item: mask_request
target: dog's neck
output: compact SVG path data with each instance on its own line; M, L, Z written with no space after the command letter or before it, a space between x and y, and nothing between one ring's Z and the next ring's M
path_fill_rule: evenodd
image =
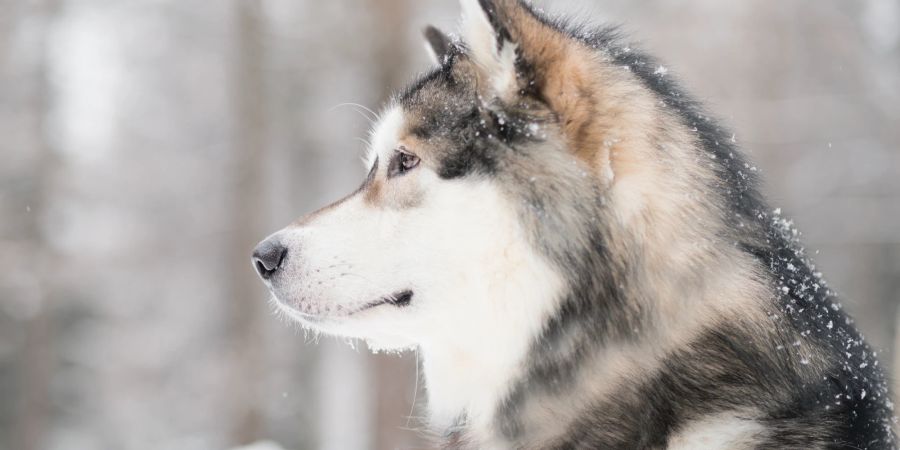
M490 335L482 335L480 340L472 334L454 345L422 346L423 368L428 395L428 407L431 427L444 435L464 429L465 435L477 435L482 439L491 434L497 406L503 400L511 385L518 377L523 360L534 338L523 332L517 338L512 332L501 336L500 332ZM506 327L501 322L491 329Z
M419 343L428 399L429 422L432 429L442 434L464 427L465 435L475 438L481 443L495 435L494 423L497 407L506 397L513 383L519 379L527 356L549 317L556 311L563 286L562 277L546 262L531 251L519 253L512 246L509 251L516 262L516 271L483 276L483 286L467 294L468 307L451 316L445 314L441 319L442 326L431 331L430 338Z

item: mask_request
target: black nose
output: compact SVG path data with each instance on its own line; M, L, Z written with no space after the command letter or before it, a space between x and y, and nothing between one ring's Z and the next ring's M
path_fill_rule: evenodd
M255 249L252 255L252 262L258 273L264 280L268 280L274 276L281 267L285 259L287 252L287 248L282 245L278 240L270 238L260 243Z

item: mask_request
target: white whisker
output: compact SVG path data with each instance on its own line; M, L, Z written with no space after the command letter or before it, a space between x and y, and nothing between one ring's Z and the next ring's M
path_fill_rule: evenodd
M327 111L331 112L342 107L348 106L352 107L361 115L371 124L377 119L377 114L369 108L357 103L351 102L346 102L336 105Z
M414 348L413 351L415 355L416 363L415 362L416 370L415 374L414 391L413 399L412 401L409 414L407 418L406 427L408 428L410 425L410 420L412 419L415 408L417 398L419 379L419 352L418 348Z

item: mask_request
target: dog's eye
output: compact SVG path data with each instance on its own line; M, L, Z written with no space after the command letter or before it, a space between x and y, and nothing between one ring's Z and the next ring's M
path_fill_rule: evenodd
M414 155L400 152L400 164L403 170L409 170L415 167L419 164L419 158Z
M416 156L407 152L403 149L397 149L391 161L388 170L388 177L392 177L402 175L418 166L421 160Z

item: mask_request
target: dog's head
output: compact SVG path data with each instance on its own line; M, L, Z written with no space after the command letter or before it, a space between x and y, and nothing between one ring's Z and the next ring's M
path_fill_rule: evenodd
M612 181L608 149L597 130L595 95L586 67L598 58L587 46L547 25L518 0L463 0L462 41L453 40L431 27L425 35L438 67L408 88L386 108L372 133L368 174L358 191L301 219L264 240L254 252L253 263L282 310L308 327L329 333L363 338L378 348L405 348L435 339L511 323L534 329L557 305L572 249L585 247L596 217L597 193Z

